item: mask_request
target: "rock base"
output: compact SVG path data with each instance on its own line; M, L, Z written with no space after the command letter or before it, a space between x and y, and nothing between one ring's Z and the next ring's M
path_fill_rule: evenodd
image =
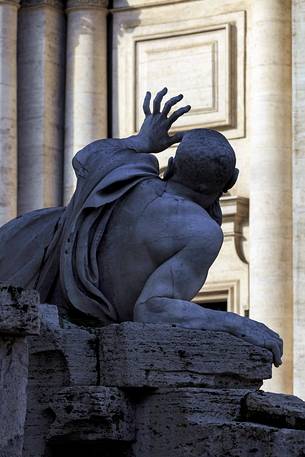
M0 457L21 457L24 437L24 427L27 405L28 363L28 348L26 339L26 335L35 334L39 334L39 321L38 308L39 296L37 292L33 291L25 290L1 284L0 287Z
M6 412L2 413L2 425L6 419L11 434L5 427L1 429L2 436L0 457L63 457L70 454L76 457L212 457L298 457L305 456L305 403L294 396L267 393L259 390L263 380L271 377L272 354L227 334L184 329L168 325L147 325L128 322L99 329L81 328L59 320L56 305L40 305L41 334L28 337L29 353L26 420L24 424L27 372L27 352L24 339L17 342L15 335L2 335L2 351L6 376L6 390L11 395L1 400L8 410L15 408L19 416L12 415L13 427ZM21 452L23 432L25 437L23 451Z

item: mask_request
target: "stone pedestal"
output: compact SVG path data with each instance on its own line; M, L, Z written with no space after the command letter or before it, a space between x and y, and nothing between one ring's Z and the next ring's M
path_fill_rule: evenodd
M39 321L37 305L39 298L38 293L34 291L27 291L3 285L0 285L0 405L0 455L4 457L22 457L22 451L24 432L24 426L27 403L28 361L28 351L26 339L26 335L39 333Z

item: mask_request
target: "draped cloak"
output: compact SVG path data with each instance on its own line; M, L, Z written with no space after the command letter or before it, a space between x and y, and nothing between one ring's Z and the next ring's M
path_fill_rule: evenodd
M151 154L137 153L133 150L124 148L121 141L108 139L95 141L78 152L72 162L77 178L76 191L67 207L50 208L38 210L25 214L5 224L0 230L0 281L27 288L35 288L40 292L41 302L48 302L54 288L60 286L61 292L65 306L72 308L103 323L118 322L117 311L100 289L100 274L97 258L99 245L107 228L107 224L118 201L140 182L145 179L157 177L159 173L158 160Z

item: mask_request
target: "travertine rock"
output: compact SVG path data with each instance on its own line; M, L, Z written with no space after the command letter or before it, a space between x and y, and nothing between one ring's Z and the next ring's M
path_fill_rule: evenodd
M1 336L0 337L0 433L0 457L21 457L22 451L24 429L27 401L27 395L26 395L28 376L28 355L27 344L24 338L16 338L9 336Z
M37 291L33 290L29 290L0 283L0 334L21 335L39 334L39 328L40 324L38 311L39 295Z
M84 329L74 326L63 329L60 325L57 307L53 305L40 305L41 322L41 336L29 338L30 363L29 369L28 406L25 429L24 457L45 457L47 450L46 437L54 417L49 407L50 400L64 387L74 385L96 385L98 377L97 368L97 345L95 335Z
M244 420L275 426L305 430L305 402L295 396L258 391L249 393L245 398L243 403L242 414L243 421Z
M40 369L45 370L49 370L48 365L48 360L51 356L63 361L67 385L96 385L98 375L96 370L97 358L97 339L94 333L91 333L89 329L82 328L71 324L66 328L60 326L57 306L44 304L39 306L41 317L42 315L41 328L41 334L36 337L29 338L30 360L36 359L40 358ZM57 371L57 376L62 377L61 373Z
M244 398L248 394L246 390L222 389L215 390L198 388L189 389L181 388L179 389L162 389L142 399L137 405L137 440L133 447L136 456L163 457L247 457L252 456L263 457L299 457L305 455L305 431L282 429L270 426L243 421L240 415L240 407Z
M109 386L130 387L150 387L189 386L241 388L259 388L262 380L271 377L272 356L269 351L247 343L231 335L224 333L185 329L168 325L145 324L127 322L108 326L100 330L100 356L101 384Z
M49 438L60 440L83 441L115 440L120 441L133 441L135 437L134 411L132 406L125 393L117 388L97 387L73 387L64 389L57 394L52 400L50 404L52 410L56 417L54 422L51 427L49 434Z
M228 334L184 329L169 325L143 324L127 322L108 326L98 330L84 329L59 319L57 307L53 305L40 305L41 335L29 337L30 356L29 384L27 388L27 347L23 336L0 335L1 378L0 457L63 457L72 453L76 457L86 455L94 457L217 457L246 457L253 455L259 457L300 457L305 455L305 403L295 397L254 391L262 379L270 376L272 356L268 351L246 343ZM24 428L26 401L27 414ZM22 452L23 433L25 438Z
M28 334L37 334L39 331L39 315L37 305L39 301L39 296L37 292L32 290L26 290L2 284L0 284L0 406L0 457L21 457L22 451L27 401L28 365L28 348L25 336Z
M36 291L13 287L5 284L0 284L0 406L0 457L21 457L22 451L27 401L28 365L28 348L25 336L29 334L38 334L40 323L37 305L39 301L39 295Z

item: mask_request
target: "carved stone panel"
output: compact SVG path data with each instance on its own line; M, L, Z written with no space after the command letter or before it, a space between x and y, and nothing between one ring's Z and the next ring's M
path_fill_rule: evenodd
M211 128L220 130L229 138L239 138L244 136L244 78L245 56L245 11L210 16L206 16L202 2L190 2L186 20L182 10L177 10L167 19L162 14L161 7L157 7L141 10L115 11L113 30L113 136L127 136L139 130L143 117L141 106L146 90L150 90L154 94L166 85L169 89L168 97L180 93L184 94L184 104L190 104L193 108L175 124L175 130L186 130L194 128Z
M133 130L138 131L143 121L144 117L141 107L147 88L154 93L161 89L164 79L162 69L166 66L177 71L168 72L166 83L169 89L169 96L174 96L182 91L186 100L192 107L191 112L184 118L180 118L175 125L175 129L198 128L206 125L210 127L217 126L231 126L232 118L230 107L230 67L231 63L230 52L231 32L230 23L217 26L210 27L194 33L183 30L181 34L170 36L165 36L151 40L140 40L135 42L136 50L135 59L136 91L134 101L136 112L136 124Z

